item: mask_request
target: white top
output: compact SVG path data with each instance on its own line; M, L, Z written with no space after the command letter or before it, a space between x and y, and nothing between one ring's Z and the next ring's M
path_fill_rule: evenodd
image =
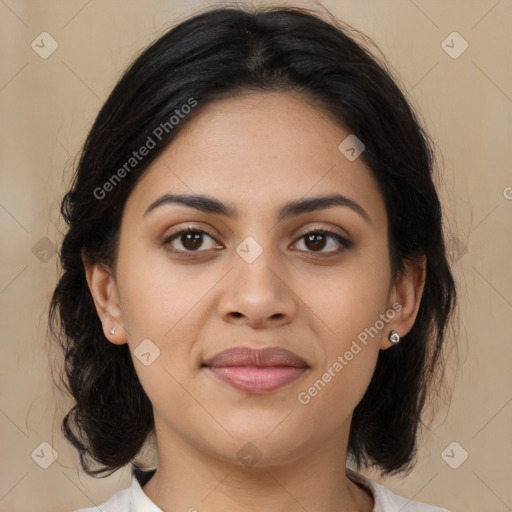
M364 476L347 468L347 475L355 482L359 483L368 490L372 494L375 504L372 512L450 512L445 509L410 500L396 495L384 486L379 484ZM132 481L131 486L115 493L112 497L102 504L96 507L84 508L80 509L74 512L163 512L143 491L136 477L132 474Z

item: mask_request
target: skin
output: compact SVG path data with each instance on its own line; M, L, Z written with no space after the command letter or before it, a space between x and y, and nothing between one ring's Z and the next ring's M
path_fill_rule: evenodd
M371 512L374 499L346 476L344 467L352 412L368 387L379 352L393 347L386 337L392 328L403 337L413 326L423 289L425 268L408 268L404 275L392 277L388 252L386 207L375 179L360 157L350 162L337 148L350 133L323 111L296 93L250 93L210 103L190 121L145 173L126 202L122 220L118 256L114 269L84 262L89 286L107 338L114 344L128 343L139 379L153 405L159 464L156 474L142 490L163 510L254 511ZM279 346L293 351L308 362L310 369L296 381L269 394L255 395L232 388L200 366L205 359L225 349L240 345L254 347ZM369 337L367 345L305 406L298 401L298 393L306 391L350 346L360 332L373 325L396 301L403 306L376 336ZM369 220L345 205L301 214L278 222L277 211L285 202L336 193L344 194L366 211ZM230 218L175 204L164 204L144 214L149 205L166 193L207 195L238 208L239 216ZM329 236L316 246L307 242L306 233L323 228L332 229L353 243L347 248ZM175 229L189 226L209 232L196 247L181 236L162 244ZM150 365L145 365L132 353L144 339L150 339L161 353ZM250 264L235 250L250 235L264 251ZM251 468L236 455L248 441L257 448L245 448L259 459ZM170 250L193 253L191 258L180 257Z

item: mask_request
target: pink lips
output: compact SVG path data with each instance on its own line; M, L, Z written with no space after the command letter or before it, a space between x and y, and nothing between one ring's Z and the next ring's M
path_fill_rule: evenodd
M304 360L292 352L278 347L273 347L262 349L253 349L241 346L223 351L204 362L204 366L220 379L233 387L250 393L259 394L270 392L291 383L300 377L309 367Z

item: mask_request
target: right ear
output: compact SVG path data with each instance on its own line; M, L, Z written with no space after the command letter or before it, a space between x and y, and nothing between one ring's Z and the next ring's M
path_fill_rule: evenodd
M99 263L90 263L82 254L82 260L84 264L87 283L95 305L96 310L102 324L105 337L111 342L119 345L127 343L127 337L122 318L117 285L110 269Z

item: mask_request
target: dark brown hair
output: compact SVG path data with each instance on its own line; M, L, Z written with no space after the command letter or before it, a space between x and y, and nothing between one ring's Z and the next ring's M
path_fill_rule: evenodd
M290 7L224 7L201 12L172 28L138 56L116 85L100 111L86 139L72 186L62 201L61 212L68 226L59 255L63 271L52 297L49 323L65 354L65 386L76 402L61 424L66 437L79 451L82 468L89 474L105 476L134 461L154 427L151 404L138 379L127 345L114 345L105 338L85 277L82 250L90 261L113 265L116 258L117 238L124 204L142 174L185 124L194 119L195 114L216 98L233 96L242 91L299 91L316 102L366 145L361 157L376 177L385 201L389 222L389 246L394 272L403 272L404 263L425 254L427 265L425 288L415 325L400 344L379 354L376 369L368 389L353 413L348 450L356 466L377 466L384 474L409 470L416 451L416 437L427 395L441 373L443 338L457 296L443 241L442 211L433 181L433 148L412 109L386 67L336 21L328 22L308 10ZM99 191L151 135L157 146L104 193ZM198 104L171 129L168 122L192 99ZM166 122L169 129L156 138L153 130Z

